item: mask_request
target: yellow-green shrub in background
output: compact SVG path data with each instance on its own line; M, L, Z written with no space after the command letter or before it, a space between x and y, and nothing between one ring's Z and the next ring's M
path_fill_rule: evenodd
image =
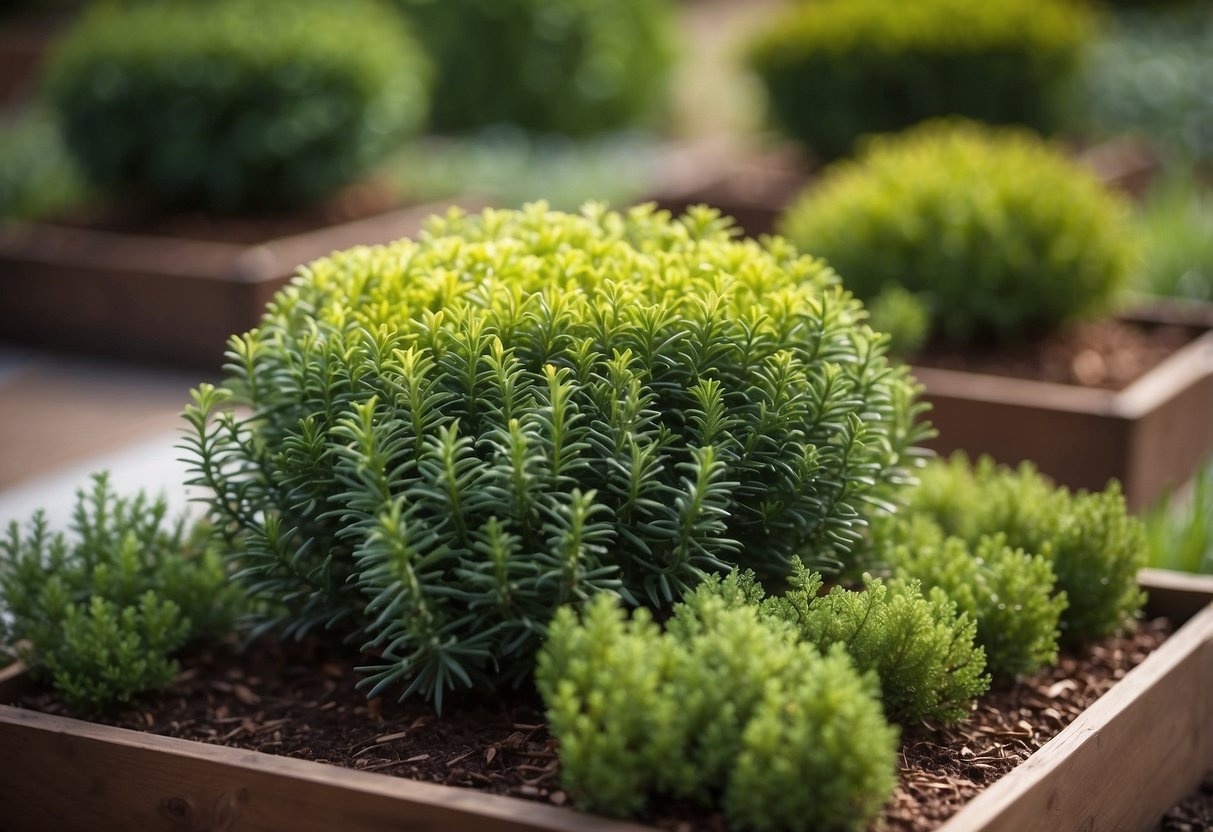
M1110 309L1137 262L1127 204L1104 188L1094 176L1024 129L990 128L963 121L935 121L901 134L874 139L859 160L837 162L791 207L782 221L782 232L801 249L827 259L860 298L872 298L894 285L916 293L931 313L933 334L954 343L1008 340Z

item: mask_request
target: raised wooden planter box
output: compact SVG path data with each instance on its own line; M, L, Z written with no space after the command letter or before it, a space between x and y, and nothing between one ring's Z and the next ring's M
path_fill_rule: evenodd
M1110 478L1121 480L1130 508L1148 507L1166 488L1186 482L1213 448L1213 305L1152 304L1122 316L1124 320L1146 324L1181 324L1204 330L1198 337L1124 390L1109 391L956 371L915 367L912 373L926 387L925 398L934 405L929 417L940 433L930 446L943 454L962 449L972 454L988 454L1007 465L1030 459L1057 482L1074 488L1103 489Z
M355 245L384 243L416 234L430 215L446 212L449 202L414 205L354 221L252 245L136 235L35 223L10 223L0 227L0 339L136 360L219 369L228 336L255 327L272 295L288 281L300 264ZM458 203L467 208L480 207L481 201L464 199Z
M154 736L0 705L0 829L10 832L125 830L287 830L300 832L337 830L432 829L496 832L544 831L640 832L641 827L526 801L195 742ZM944 832L1021 832L1025 830L1144 830L1194 787L1213 766L1213 630L1213 579L1145 570L1140 582L1150 593L1150 613L1190 621L1050 743L968 805L943 827ZM0 701L12 700L25 677L11 672L0 676Z

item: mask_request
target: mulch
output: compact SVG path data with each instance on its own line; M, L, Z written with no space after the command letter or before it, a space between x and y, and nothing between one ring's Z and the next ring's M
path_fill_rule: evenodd
M183 657L181 671L170 690L140 704L94 720L158 734L266 752L369 771L564 805L571 799L560 786L556 742L547 734L541 702L533 690L512 691L494 701L470 695L452 697L440 718L422 701L367 700L356 688L355 663L330 644L261 641L244 650L203 649ZM1064 653L1057 666L1014 684L1000 685L983 697L970 718L955 726L916 725L903 734L900 783L886 810L885 825L890 832L934 829L974 795L1041 747L1158 646L1173 630L1166 620L1143 621L1132 636L1115 638ZM647 819L670 832L724 831L723 817L685 807L666 807L661 816ZM53 714L80 716L47 691L26 695L23 706ZM1208 826L1179 825L1203 810L1208 817L1210 797L1205 791L1203 808L1184 810L1164 832L1191 832Z
M1110 319L1073 325L1040 338L993 347L957 350L941 345L930 345L909 362L917 366L1068 384L1098 389L1122 390L1198 336L1199 329L1178 325L1153 325Z

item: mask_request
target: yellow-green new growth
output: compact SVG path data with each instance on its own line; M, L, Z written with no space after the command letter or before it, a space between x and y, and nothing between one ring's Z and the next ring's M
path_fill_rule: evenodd
M420 239L341 253L312 264L272 304L260 328L232 341L227 388L199 390L191 416L197 481L216 490L212 508L247 541L242 563L255 591L284 604L290 630L339 623L383 652L384 662L373 670L376 689L395 683L439 698L444 687L488 684L529 674L534 649L554 609L606 591L660 607L678 599L707 573L741 564L769 573L786 573L796 554L812 560L844 561L866 522L867 505L909 474L911 446L922 436L913 383L883 358L884 340L865 327L863 307L842 289L833 271L781 241L737 241L718 214L703 208L676 219L647 207L620 214L592 205L576 216L536 206L435 219ZM216 414L229 399L251 407L251 418Z

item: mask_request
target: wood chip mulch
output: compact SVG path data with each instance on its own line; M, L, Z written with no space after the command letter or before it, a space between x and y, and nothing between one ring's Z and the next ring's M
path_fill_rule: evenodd
M153 733L266 752L410 778L565 805L570 798L560 787L555 743L547 733L540 701L534 691L517 691L495 702L467 696L450 699L440 719L422 702L369 701L355 687L354 664L323 645L258 643L241 655L228 650L204 650L184 657L182 671L170 691L137 706L93 720ZM1063 655L1058 665L1018 684L999 687L982 698L972 717L953 727L917 726L903 734L901 783L887 809L884 827L893 832L934 829L974 795L1046 743L1165 639L1172 627L1161 619L1143 622L1132 637L1110 639ZM725 829L722 817L672 807L651 821L672 832ZM48 691L28 694L19 704L48 713L80 717ZM1161 826L1166 832L1190 832L1198 826Z

